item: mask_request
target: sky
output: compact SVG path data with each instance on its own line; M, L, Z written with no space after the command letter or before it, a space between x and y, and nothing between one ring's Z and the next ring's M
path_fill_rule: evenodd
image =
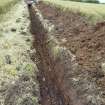
M105 3L105 0L98 0L102 3Z

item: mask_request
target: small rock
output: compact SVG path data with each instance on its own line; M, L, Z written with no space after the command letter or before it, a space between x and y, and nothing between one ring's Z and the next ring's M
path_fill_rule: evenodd
M11 30L12 32L16 32L16 28L12 28Z
M22 65L18 65L16 68L17 71L20 71L22 69Z
M27 35L27 32L23 31L22 30L21 34L26 35Z
M11 64L11 62L12 64L11 59L10 55L6 55L5 58L7 64Z
M24 74L23 74L21 78L20 77L21 81L29 81L30 79L30 77L28 75Z
M65 39L64 37L62 40L61 38L61 43L66 43L67 41L66 37Z
M28 39L25 40L28 42L32 41L28 38Z
M105 73L105 63L102 63L101 66L103 72Z
M28 19L30 19L29 15L27 18Z
M25 28L26 27L21 27L21 30L24 30Z
M1 89L0 88L0 93L5 92L6 91L6 87L5 87Z
M19 19L16 19L16 23L19 23L21 20L21 18L17 18Z

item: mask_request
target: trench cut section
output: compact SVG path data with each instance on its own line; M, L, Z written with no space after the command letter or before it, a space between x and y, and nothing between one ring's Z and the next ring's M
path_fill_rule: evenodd
M40 84L40 92L41 102L40 100L41 105L83 105L81 100L78 97L76 93L75 89L72 88L72 86L70 86L70 82L67 75L72 69L72 61L74 58L70 51L63 47L61 47L59 43L53 36L54 25L53 25L47 21L49 20L44 19L41 13L37 8L35 5L33 5L28 7L30 16L31 24L31 33L33 34L34 40L34 46L36 50L37 60L37 66L39 70L38 77L37 77Z

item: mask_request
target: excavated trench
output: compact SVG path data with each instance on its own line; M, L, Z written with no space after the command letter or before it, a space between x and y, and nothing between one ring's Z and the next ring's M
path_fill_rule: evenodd
M53 6L48 5L41 3L36 8L33 4L29 9L31 24L31 34L32 32L34 38L34 42L33 44L36 50L37 57L37 61L36 61L39 71L38 78L40 85L40 93L41 99L40 103L43 105L103 105L105 104L105 100L104 93L105 92L104 85L104 47L101 45L105 43L101 40L104 39L104 32L105 28L104 26L104 22L100 23L98 23L94 26L88 23L88 21L78 12L75 13L67 11L63 12L60 9ZM72 54L73 52L75 56ZM97 50L100 49L99 51Z
M31 21L31 31L34 37L34 44L33 44L36 50L37 58L37 66L39 70L39 74L37 78L38 78L40 85L40 90L41 102L40 100L41 105L83 105L83 101L77 96L77 92L76 91L71 85L72 84L69 80L69 76L71 75L72 77L72 71L75 67L76 68L75 56L68 50L64 47L61 47L59 43L53 36L53 31L54 25L53 25L43 18L43 17L38 9L33 5L29 8L30 17Z

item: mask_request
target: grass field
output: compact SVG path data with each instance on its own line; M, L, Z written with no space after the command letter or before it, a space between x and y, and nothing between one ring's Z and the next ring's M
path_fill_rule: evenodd
M8 11L13 5L19 1L20 0L0 0L0 15Z
M67 9L74 10L75 12L75 10L80 12L85 15L89 17L89 19L92 19L93 21L100 20L104 20L105 18L105 4L96 4L86 3L76 2L70 1L56 0L43 0L47 2L45 3L51 3L62 8Z

